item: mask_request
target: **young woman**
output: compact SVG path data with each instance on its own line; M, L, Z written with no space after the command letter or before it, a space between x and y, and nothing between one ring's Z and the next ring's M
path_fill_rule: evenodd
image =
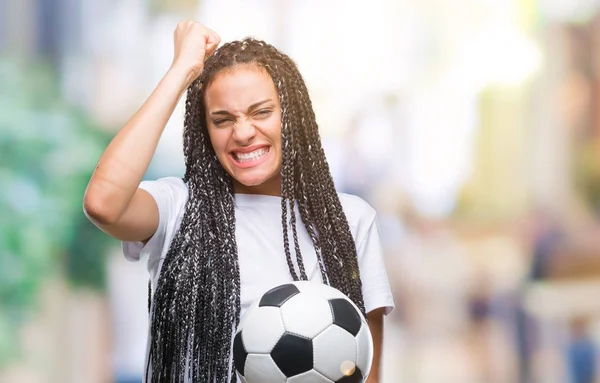
M374 363L368 382L378 382L384 316L394 305L380 247L375 211L358 197L336 192L320 141L315 117L305 83L292 60L269 44L252 39L228 43L217 49L220 39L215 32L193 21L178 23L175 33L175 56L171 67L149 98L115 137L102 156L85 193L84 208L87 215L100 229L123 242L125 257L136 260L146 254L153 287L146 381L159 382L236 382L232 365L232 339L240 318L251 303L270 288L294 280L310 280L328 284L347 294L367 316L375 344ZM177 103L187 89L184 129L184 149L186 170L184 179L169 177L142 182L163 130Z

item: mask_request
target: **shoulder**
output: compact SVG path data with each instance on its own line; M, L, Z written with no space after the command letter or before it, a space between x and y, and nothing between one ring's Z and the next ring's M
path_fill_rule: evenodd
M180 177L164 177L153 180L148 180L142 181L139 187L150 193L161 210L167 208L177 210L186 203L189 193L187 185Z
M370 226L376 218L376 211L370 204L360 197L350 194L338 192L339 199L349 224L351 228L357 228L365 226Z
M157 190L168 191L173 193L184 194L188 194L188 189L187 185L182 178L171 176L167 177L164 177L153 180L145 180L141 182L140 187L146 190Z

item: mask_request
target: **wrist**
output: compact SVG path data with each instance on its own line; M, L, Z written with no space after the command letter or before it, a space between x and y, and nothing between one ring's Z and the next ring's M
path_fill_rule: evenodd
M197 78L199 74L197 70L188 66L184 65L180 63L174 62L169 69L167 75L175 79L183 85L184 89L187 89L192 82Z

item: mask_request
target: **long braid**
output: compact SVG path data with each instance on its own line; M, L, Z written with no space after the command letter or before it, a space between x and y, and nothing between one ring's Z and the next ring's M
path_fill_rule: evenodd
M299 183L307 193L299 194L299 205L308 204L308 209L300 209L304 216L308 216L307 211L317 212L315 221L316 232L321 234L323 241L319 243L315 241L316 234L311 233L313 226L310 220L303 219L317 250L320 245L321 254L329 254L323 260L325 264L325 270L330 270L327 274L330 284L345 292L364 311L364 305L356 255L355 245L335 189L320 141L315 117L305 84L297 70L293 70L292 64L285 69L294 74L291 78L293 92L288 100L295 105L295 121L299 121L303 129L298 129L300 141L293 148L303 154L299 157L305 160L296 164L300 170ZM281 172L285 175L285 163ZM354 256L347 256L353 252ZM342 286L349 286L348 290ZM349 254L348 249L353 249Z
M303 140L292 147L298 160L291 164L282 163L282 178L285 178L287 165L302 169L308 169L306 173L299 173L299 181L309 179L313 181L306 188L309 196L294 194L299 204L307 201L311 204L312 216L318 218L312 221L303 220L308 230L315 224L320 237L326 238L326 250L322 248L327 269L331 270L327 274L333 286L345 292L364 311L364 305L354 242L330 173L318 133L318 127L305 83L292 60L270 46L272 57L270 61L282 63L279 74L273 70L273 65L265 66L277 87L280 94L289 96L282 100L282 108L292 111L293 134ZM285 115L282 122L282 137L285 126ZM287 77L287 83L278 79ZM320 245L315 243L316 249ZM287 88L292 89L289 93Z
M301 120L306 129L300 129L302 137L306 140L303 144L298 146L299 150L306 148L307 154L302 156L307 160L309 169L307 178L313 181L309 188L311 193L306 200L313 203L316 209L321 213L316 215L317 232L327 234L321 243L323 253L329 255L324 260L332 286L348 286L348 290L341 288L364 312L364 303L362 297L362 290L354 241L350 232L348 224L340 202L337 193L331 193L335 188L318 133L318 128L310 99L306 96L308 91L299 73L298 72L294 82L295 95L299 98L298 108ZM353 249L354 256L348 256L348 249Z
M290 190L288 182L284 182L285 178L282 177L282 196L281 203L284 250L286 259L290 273L294 281L300 280L299 279L292 261L289 241L288 218L288 213L291 205L293 214L293 190ZM285 163L290 161L289 157L290 153L290 150L282 150L282 162ZM282 138L286 136L282 129ZM286 143L287 145L287 141L281 141Z
M225 382L229 374L232 383L237 379L229 364L233 331L239 325L241 284L235 230L235 200L231 178L218 161L208 135L204 97L206 89L219 71L245 63L264 68L273 80L279 94L282 111L282 219L285 253L291 277L295 280L307 278L297 235L296 205L314 246L323 280L348 295L364 313L364 307L355 244L332 179L320 141L318 128L306 86L294 62L269 44L252 39L223 44L206 62L202 75L188 88L184 126L184 149L186 169L184 180L188 187L189 197L179 230L175 235L162 265L150 308L151 316L150 364L147 372L155 382L183 382L185 378L195 382ZM295 257L300 274L296 272L292 259L288 230L289 225L292 230Z
M295 256L300 273L300 280L308 280L302 259L297 232L295 206L295 196L294 189L295 169L294 164L296 155L295 144L293 129L290 125L289 121L295 121L295 108L284 108L282 103L282 143L286 148L282 150L282 165L281 169L282 177L282 204L285 208L282 212L282 218L284 230L284 240L286 257L291 260L291 256L288 243L288 237L289 231L287 226L291 226L294 243ZM279 80L280 95L280 102L283 103L289 98L285 84L285 77ZM282 60L278 62L274 60L275 64L272 66L275 70L286 67L286 63ZM287 214L288 210L290 215L289 225L287 221ZM296 274L294 269L292 275Z

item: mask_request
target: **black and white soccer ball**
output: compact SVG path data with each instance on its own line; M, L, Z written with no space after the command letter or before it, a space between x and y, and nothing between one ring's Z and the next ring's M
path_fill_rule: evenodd
M362 383L368 375L371 367L373 352L373 342L366 320L354 303L345 295L338 290L324 284L307 281L302 281L281 285L270 290L252 304L241 320L234 341L233 351L235 368L242 382L247 383Z

